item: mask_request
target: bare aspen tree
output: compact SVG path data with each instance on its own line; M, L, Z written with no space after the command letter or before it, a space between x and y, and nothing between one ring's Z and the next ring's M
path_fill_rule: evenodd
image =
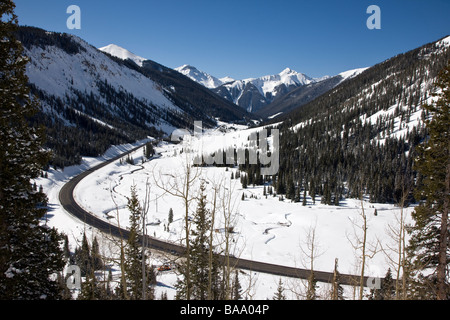
M253 300L253 298L256 293L256 286L258 279L258 275L256 272L250 271L249 270L248 277L248 283L246 289L243 291L242 296L243 294L245 300Z
M333 275L332 284L332 288L330 294L330 298L333 300L342 300L344 299L343 294L343 289L340 283L340 274L338 270L338 260L336 257L335 262Z
M147 241L147 226L146 228L147 215L149 211L150 205L150 194L151 188L148 179L147 179L145 187L145 194L144 199L141 206L142 212L141 210L142 228L142 245L141 249L142 261L142 300L147 300L147 274L146 253L146 249L148 244Z
M407 279L406 272L406 232L406 222L405 205L408 194L403 188L402 195L399 204L400 209L399 214L396 214L394 224L388 223L386 232L390 239L392 240L393 244L387 244L383 245L381 241L379 241L382 250L389 262L389 264L395 272L396 276L395 285L395 295L396 299L406 299L406 283Z
M309 267L310 275L307 282L306 297L307 300L314 300L317 298L316 287L316 282L314 274L314 261L324 253L320 251L320 244L319 244L316 232L317 225L315 224L310 226L306 231L305 229L306 238L304 241L303 245L300 245L300 249L302 254L302 262L305 268Z
M213 196L211 214L211 220L209 240L209 251L208 262L209 266L208 275L208 299L212 301L213 295L212 291L213 281L213 270L214 254L213 245L215 225L215 217L217 206L217 198L220 188L220 182L218 185L216 184L213 185Z
M177 174L162 174L160 171L157 178L155 175L156 170L152 170L153 179L157 187L164 191L166 193L180 199L183 203L185 211L184 219L185 225L185 240L186 253L185 255L187 271L185 276L187 285L185 295L186 300L190 300L191 298L190 259L190 222L189 215L191 203L198 198L193 189L194 184L201 175L201 169L197 167L194 167L190 164L192 163L189 151L184 151L185 159L182 165L182 171Z
M363 197L361 194L360 201L361 207L359 212L359 216L362 221L357 221L351 220L353 228L353 239L350 238L348 234L346 235L354 250L357 257L360 263L360 268L359 295L359 300L363 299L364 288L366 260L368 258L373 258L378 251L378 243L370 248L367 240L368 232L368 221L366 211L364 205ZM358 256L358 251L360 253Z
M221 198L221 204L223 216L222 215L224 227L223 232L223 237L224 253L225 261L223 267L223 273L225 288L224 299L228 300L231 299L232 283L231 285L232 280L231 277L235 266L230 264L230 257L232 249L231 244L233 233L234 232L235 218L234 212L236 203L238 199L233 197L233 193L234 187L232 184L231 179L227 187L222 188L223 192Z

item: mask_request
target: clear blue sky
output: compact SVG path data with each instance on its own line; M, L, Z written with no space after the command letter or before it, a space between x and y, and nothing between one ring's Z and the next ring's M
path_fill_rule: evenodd
M300 0L230 0L226 1L208 0L131 0L127 1L77 0L15 0L19 24L39 27L51 31L65 32L77 35L96 47L100 47L113 43L126 48L136 54L172 68L185 64L190 64L217 77L229 76L240 79L278 73L287 67L314 77L333 75L350 69L371 66L395 55L436 40L450 34L450 0L341 0L304 1ZM73 4L81 7L81 30L69 30L66 26L68 6ZM365 26L370 14L366 13L368 6L374 4L381 8L381 30L370 30Z

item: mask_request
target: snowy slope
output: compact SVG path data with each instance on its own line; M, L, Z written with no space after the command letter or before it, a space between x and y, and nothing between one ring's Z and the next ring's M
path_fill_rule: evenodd
M103 80L107 80L108 84L121 91L126 91L139 99L163 108L171 108L175 110L180 110L162 92L161 88L154 82L140 73L116 63L104 54L88 44L82 39L73 36L72 39L86 49L86 52L79 53L73 55L55 46L42 48L35 46L31 48L25 48L25 54L31 58L31 62L27 65L27 75L30 81L39 88L49 93L58 97L63 98L67 95L71 95L74 89L80 91L99 95L97 82Z
M134 54L126 49L123 48L114 44L110 44L110 45L103 47L99 48L99 50L119 58L123 60L125 60L129 59L133 61L138 65L141 66L143 65L143 61L148 60Z
M358 69L354 69L343 72L337 75L343 79L339 82L341 83L346 80L353 78L357 76L369 68L356 68Z
M119 63L103 52L97 49L78 37L71 35L65 35L24 28L21 32L28 32L40 38L34 42L24 43L24 54L30 58L26 71L30 84L46 95L41 99L45 110L49 112L61 101L68 108L76 108L76 113L86 115L98 123L102 123L110 128L114 127L114 123L131 121L138 116L144 120L137 123L143 130L154 127L169 134L178 127L178 123L173 121L170 115L174 114L178 116L187 114L174 103L167 92L158 84L145 75L123 64ZM136 56L117 46L111 45L105 49L112 53L131 59L137 63L141 63L144 59ZM74 125L63 119L63 113L60 111L50 116L60 118L69 126ZM80 96L96 102L98 106L87 105L85 101L80 101ZM79 101L78 105L74 106L73 101Z

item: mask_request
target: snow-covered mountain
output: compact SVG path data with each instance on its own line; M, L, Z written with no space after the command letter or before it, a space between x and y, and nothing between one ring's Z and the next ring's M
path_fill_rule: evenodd
M267 115L273 114L270 110L271 104L280 100L294 90L301 87L312 86L319 83L322 89L315 92L322 94L324 89L330 89L344 81L357 75L367 68L354 69L338 74L333 81L329 81L332 77L326 76L319 78L312 78L304 74L295 71L289 68L286 68L278 74L240 80L235 80L228 77L219 79L190 65L184 65L174 69L200 84L210 89L215 93L241 107L249 112ZM317 95L311 95L311 99L317 97ZM262 109L266 110L261 113ZM280 110L283 112L287 110Z
M221 78L217 78L205 72L198 70L197 68L190 65L183 65L183 66L173 69L179 72L188 77L194 81L210 89L216 88L224 84L230 82L235 80L228 77Z
M315 79L318 81L311 81L310 83L297 87L283 95L280 96L271 103L254 112L259 116L265 119L270 119L300 107L324 94L344 82L357 76L369 68L359 68L357 69L349 70L332 77L324 77L320 79Z
M309 77L305 74L299 73L289 68L287 68L278 74L274 75L269 75L257 78L251 78L229 82L222 85L214 89L212 89L215 93L247 110L249 112L255 112L267 105L271 103L278 98L288 93L294 89L308 84L317 82L326 79L327 77L316 79Z
M143 63L146 59L136 55L126 49L123 48L114 44L110 44L110 45L103 47L99 48L99 50L119 58L123 60L125 60L129 59L133 61L138 65L142 67Z
M177 128L193 128L193 121L203 121L205 127L210 127L216 124L217 119L230 122L239 121L246 117L247 113L233 104L216 96L209 90L173 70L146 59L139 57L124 49L114 45L110 45L99 50L78 37L69 34L49 32L38 28L28 27L20 27L16 35L24 47L24 54L30 59L26 71L33 94L39 96L43 111L37 120L48 128L48 146L54 149L55 154L60 156L62 165L72 164L83 156L95 156L100 154L113 144L128 143L145 138L149 135L155 136L164 133L169 134Z

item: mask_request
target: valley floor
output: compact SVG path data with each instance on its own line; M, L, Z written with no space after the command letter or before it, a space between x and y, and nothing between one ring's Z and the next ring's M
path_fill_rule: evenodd
M233 239L233 256L276 264L310 269L311 237L314 233L314 270L333 272L335 259L338 259L340 273L359 274L359 251L353 247L362 236L362 212L367 215L368 248L375 248L378 252L366 262L366 276L383 277L389 267L389 257L394 258L396 254L388 249L397 247L388 230L397 226L401 209L393 205L371 203L354 199L344 199L339 206L327 206L320 203L320 197L313 203L308 196L306 206L270 195L264 196L262 185L243 189L239 179L231 179L238 169L209 167L205 168L193 168L192 174L198 175L191 190L197 194L201 180L205 183L210 208L216 190L217 207L215 220L216 244L220 247L223 242L225 220L229 212L230 225L234 226ZM181 244L184 232L184 205L180 199L164 191L161 186L168 188L178 183L178 188L182 187L186 162L192 155L183 144L172 144L162 143L156 149L158 157L144 163L142 148L132 154L135 165L119 160L91 174L78 185L75 191L75 198L81 206L99 217L124 228L129 223L127 204L131 186L136 186L140 200L144 199L147 184L150 191L150 204L147 223L147 234L156 238ZM39 178L38 184L42 184L49 197L50 209L47 222L68 235L72 250L81 243L81 237L85 231L89 238L100 237L100 246L106 251L111 250L108 239L65 212L58 202L59 190L71 177L96 164L132 148L132 144L111 149L103 158L85 159L83 165L67 168L63 172L50 170L48 179ZM250 299L270 299L275 295L280 277L241 271L241 282L244 297ZM177 278L175 270L158 272L157 298L164 291L171 300L175 294L174 285ZM303 280L284 278L285 295L290 299L300 299L306 290ZM250 130L238 130L224 134L218 131L209 133L208 139L226 137L234 144L244 142ZM151 259L156 266L166 263L169 257L154 252ZM328 284L321 284L318 293L325 298ZM345 292L346 298L353 298L353 288L348 287ZM412 208L403 209L409 223ZM192 201L189 212L195 213L197 202ZM173 222L168 224L169 209L173 209Z

